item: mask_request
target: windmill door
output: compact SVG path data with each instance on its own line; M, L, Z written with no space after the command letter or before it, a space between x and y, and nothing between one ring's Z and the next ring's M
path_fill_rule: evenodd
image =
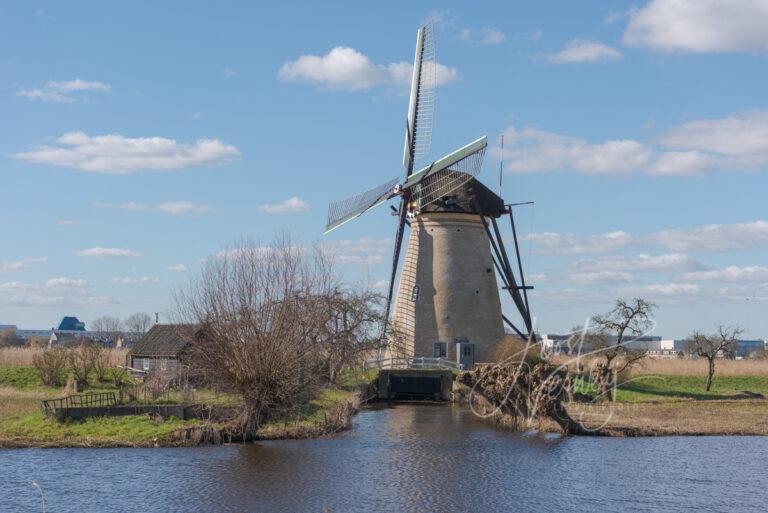
M456 344L457 354L457 362L461 367L463 369L468 370L473 368L475 362L474 357L474 344L466 342L461 342Z

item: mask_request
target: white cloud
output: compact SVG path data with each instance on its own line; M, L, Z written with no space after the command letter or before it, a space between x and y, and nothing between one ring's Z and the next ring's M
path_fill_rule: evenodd
M144 276L138 277L116 277L111 280L113 283L126 284L156 284L160 282L160 279L156 277Z
M137 257L142 256L142 254L125 248L113 248L93 247L75 252L79 256L85 257L102 258L125 257Z
M176 272L187 272L188 270L187 266L185 264L181 263L180 264L176 264L168 266L167 268L169 271Z
M536 245L539 252L557 254L574 254L609 253L631 246L656 246L679 253L675 254L655 256L641 255L634 257L619 257L623 258L634 258L639 262L651 262L664 263L663 267L669 270L674 270L672 264L681 264L676 270L696 270L689 267L694 262L688 257L681 253L697 251L713 252L746 250L768 246L768 220L758 220L753 222L726 224L714 224L684 229L668 229L646 235L635 235L622 231L609 232L597 235L549 232L530 233L526 238ZM596 265L604 265L606 261L602 261Z
M299 213L310 211L310 205L299 198L295 196L280 203L272 204L259 205L258 210L269 214L276 214Z
M660 246L676 251L733 251L751 249L768 245L768 221L760 220L754 222L727 224L716 224L706 225L689 229L676 229L664 230L653 234L649 237L650 241Z
M111 85L96 81L86 81L79 79L64 81L48 81L45 88L29 89L23 89L16 93L18 96L33 100L50 101L62 103L71 103L75 101L75 98L68 94L73 92L92 91L96 91L107 92L111 91Z
M496 45L500 44L506 40L506 34L499 30L487 27L483 27L478 31L468 28L462 29L457 36L460 40L466 41L474 45Z
M91 283L84 279L76 278L61 277L47 280L45 285L49 287L64 288L86 288L91 286Z
M630 255L617 255L600 258L581 260L572 264L572 268L582 271L589 271L593 272L608 271L649 272L674 272L697 271L707 268L704 264L684 254L677 253L675 254L651 255L646 254Z
M56 225L71 227L79 226L79 221L75 220L68 219L64 219L62 220L58 220Z
M359 265L379 265L391 259L394 241L391 239L385 239L368 238L364 238L349 240L341 240L325 243L324 247L328 249L336 262L340 264Z
M96 203L95 206L101 208L116 208L134 211L155 211L162 212L177 216L181 216L204 213L210 210L210 207L193 203L188 201L172 201L170 202L163 202L155 205L133 202L127 202L118 204L106 203Z
M40 257L26 257L19 260L12 261L6 260L0 260L0 272L8 272L21 270L29 268L33 263L45 263L49 260L47 256Z
M317 84L329 89L355 91L365 90L378 86L406 86L410 83L413 66L407 62L392 63L385 65L373 63L368 57L352 48L346 47L335 47L324 56L302 55L297 60L286 62L278 72L278 78L287 82L305 82ZM458 80L459 75L457 70L438 63L436 69L436 81L438 85Z
M598 41L593 41L581 39L574 39L568 43L564 49L559 52L547 56L547 62L554 64L573 63L587 63L616 61L623 58L622 53L618 50Z
M572 273L568 275L568 279L575 283L586 285L625 283L630 283L635 281L635 277L631 274L626 272L612 271L597 271L593 272L586 272Z
M15 154L15 158L32 162L69 167L84 171L114 174L127 174L141 170L168 170L219 162L239 156L240 152L236 147L222 143L217 139L201 139L191 144L179 143L175 140L158 137L140 138L131 138L116 134L97 136L90 136L82 132L70 132L63 135L56 140L57 145L40 145L29 151Z
M685 273L682 278L687 281L710 281L733 282L763 282L768 283L768 267L762 266L748 266L744 267L736 266L730 266L723 269Z
M768 161L768 111L750 111L732 115L724 118L692 121L673 128L662 134L657 138L658 142L666 147L687 149L702 152L720 154L733 157L742 157L753 158L757 155L763 163Z
M536 245L538 251L543 253L566 254L602 253L614 251L619 248L635 243L634 237L623 231L613 231L598 235L577 235L570 233L565 234L554 232L531 233L525 237Z
M630 46L645 46L664 51L707 52L768 52L768 2L764 0L651 0L644 7L630 12L630 21L624 33L623 43Z
M98 91L111 92L111 85L96 81L85 81L78 78L78 79L67 81L50 81L46 84L49 89L53 89L61 91Z
M532 128L517 129L511 126L504 133L506 147L505 149L506 171L514 173L572 170L586 174L627 174L644 169L653 161L654 153L644 145L634 140L610 140L603 143L590 143L584 140L555 133L542 131ZM497 158L501 156L496 148L494 152Z
M654 138L652 144L629 139L617 139L595 143L574 137L527 127L521 129L510 127L504 131L507 161L506 170L513 173L527 172L574 171L585 174L626 174L642 172L652 175L667 175L690 176L712 171L755 171L768 167L768 111L748 111L717 119L696 120L673 127ZM496 158L500 158L500 148L493 149Z
M0 284L0 304L14 306L46 306L69 307L96 307L107 306L113 303L112 298L95 295L91 291L91 284L86 279L61 277L48 280L44 283L6 282Z
M702 265L683 253L695 251L742 251L768 246L768 221L759 220L746 223L712 224L688 228L664 230L646 235L635 235L622 231L609 232L599 235L578 235L571 233L543 232L530 234L525 238L536 245L538 252L565 255L575 255L593 253L608 253L632 246L658 246L678 253L655 256L645 255L612 257L613 263L609 260L586 260L575 264L585 268L590 267L604 269L606 265L612 265L612 270L632 270L687 271L700 270Z
M701 290L699 286L695 284L663 283L652 284L641 287L637 287L620 289L619 293L625 296L638 296L647 298L651 300L658 298L670 299L690 297L698 295Z
M39 89L22 89L15 94L20 97L26 98L32 100L48 101L60 103L72 103L75 99L55 91L50 91Z

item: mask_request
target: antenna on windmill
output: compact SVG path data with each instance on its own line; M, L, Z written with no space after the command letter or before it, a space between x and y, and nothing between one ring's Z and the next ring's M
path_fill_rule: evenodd
M500 143L501 151L501 156L499 166L499 196L503 198L502 189L503 166L504 158L504 136L505 135L501 134L501 145Z

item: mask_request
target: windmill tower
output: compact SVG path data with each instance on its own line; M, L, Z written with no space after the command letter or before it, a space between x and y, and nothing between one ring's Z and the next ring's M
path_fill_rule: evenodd
M413 165L429 152L434 115L436 68L433 28L430 23L418 29L411 92L407 116L403 161L405 172L403 180L396 178L354 197L330 204L326 233L391 199L399 198L399 205L394 210L398 220L386 306L387 318L390 313L402 244L407 226L410 232L394 307L386 355L392 358L434 357L449 359L470 368L475 362L488 361L496 344L503 338L505 322L521 337L527 337L532 330L525 284L519 264L520 287L517 282L502 241L497 219L508 214L512 222L518 265L520 261L511 208L499 197L475 178L480 172L487 143L485 135L426 166L415 170ZM502 312L497 276L511 296L525 327L519 330Z

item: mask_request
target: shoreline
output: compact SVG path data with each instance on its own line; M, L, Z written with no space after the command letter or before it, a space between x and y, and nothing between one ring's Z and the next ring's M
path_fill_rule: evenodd
M558 422L551 418L519 419L507 413L498 412L484 419L514 432L521 432L530 429L535 429L544 433L558 433L564 436L629 437L702 436L768 436L768 399L724 399L720 400L688 400L661 402L656 401L632 403L613 402L609 403L571 402L563 403L565 411L578 426L577 432L566 433ZM454 383L454 402L469 407L469 388L464 385ZM472 397L473 406L482 413L490 413L496 409L483 395L475 393Z

